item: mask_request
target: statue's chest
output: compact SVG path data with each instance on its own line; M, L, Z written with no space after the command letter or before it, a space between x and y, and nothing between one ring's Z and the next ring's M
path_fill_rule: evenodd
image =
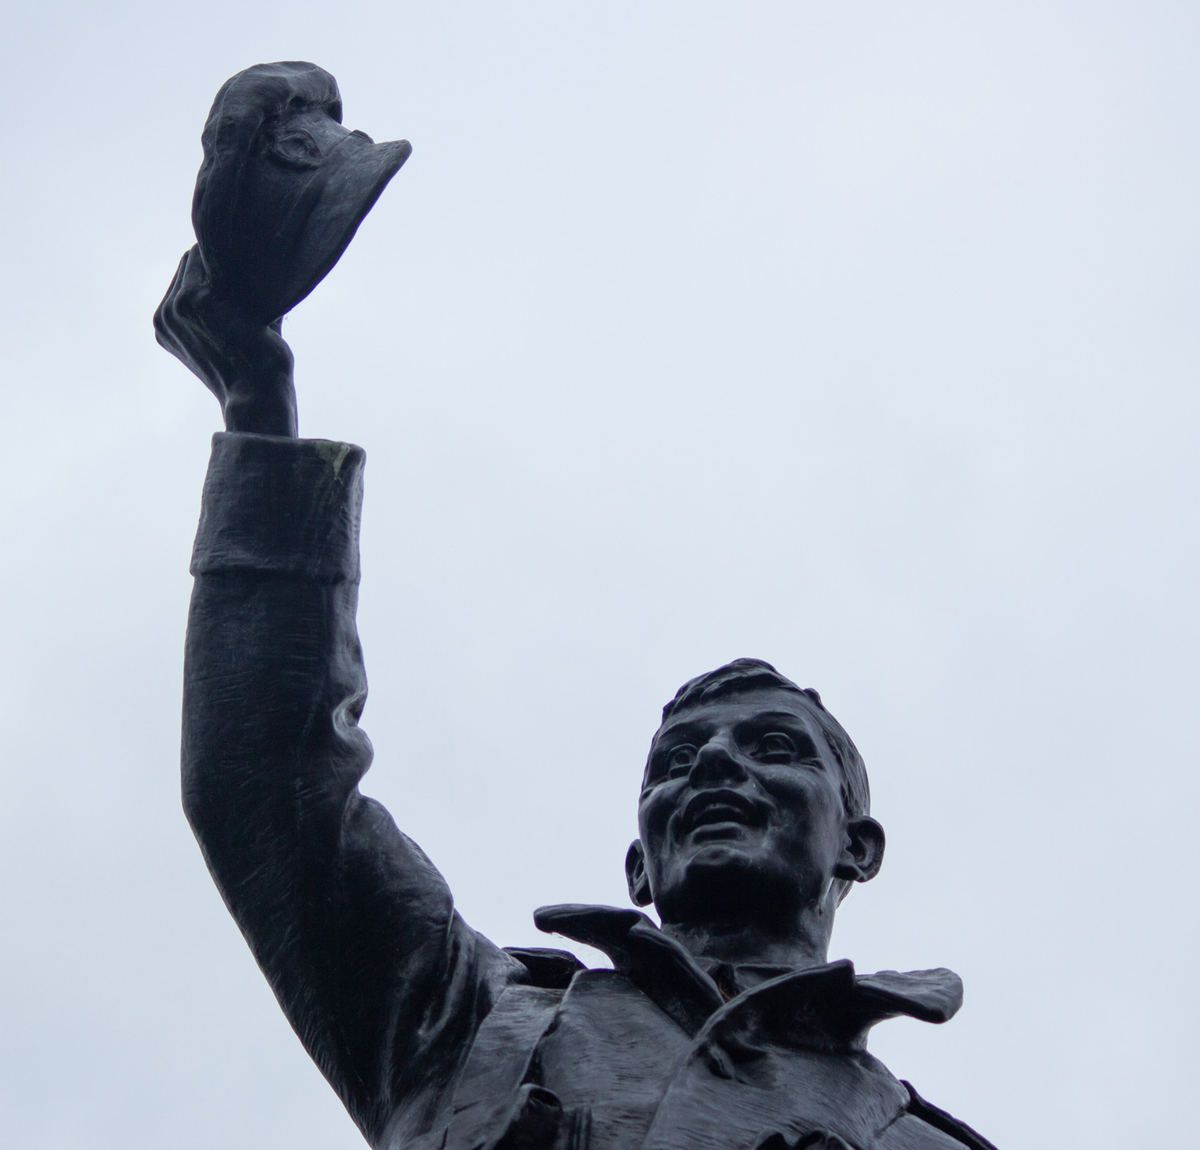
M590 1116L589 1150L631 1150L641 1145L676 1069L683 1063L692 1044L687 1034L645 994L614 970L585 971L575 978L550 1027L537 1046L532 1068L533 1079L558 1095L565 1108L587 1111Z
M772 1133L782 1133L789 1145L816 1131L832 1132L852 1146L866 1147L903 1109L908 1099L903 1087L870 1055L833 1053L776 1043L765 1037L757 1020L732 1017L719 1027L692 1038L643 992L615 971L587 971L576 978L536 1050L528 1079L554 1092L566 1110L582 1117L575 1128L587 1130L586 1145L592 1150L753 1150Z

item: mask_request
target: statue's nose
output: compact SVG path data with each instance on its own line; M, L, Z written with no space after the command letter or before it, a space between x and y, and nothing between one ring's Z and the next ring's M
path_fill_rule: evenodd
M689 779L693 784L710 786L722 782L743 782L748 776L747 771L728 742L723 738L718 737L709 740L699 750L689 775Z

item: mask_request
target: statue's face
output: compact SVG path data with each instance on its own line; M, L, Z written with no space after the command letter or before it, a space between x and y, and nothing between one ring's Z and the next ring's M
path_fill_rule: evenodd
M847 820L841 795L841 769L802 695L768 687L701 704L673 715L656 735L647 766L639 808L639 831L650 892L664 923L787 919L803 906L813 906L830 897L831 880L848 841Z

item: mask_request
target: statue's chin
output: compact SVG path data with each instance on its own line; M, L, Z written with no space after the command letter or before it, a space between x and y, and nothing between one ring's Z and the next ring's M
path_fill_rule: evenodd
M688 869L722 869L729 868L739 871L754 868L754 859L760 853L747 844L736 839L717 839L697 843L688 861Z
M656 903L665 920L731 924L791 920L805 903L814 904L823 888L819 873L801 873L761 842L728 839L696 843L685 857L677 857L660 887Z
M692 830L677 846L678 856L687 871L693 868L721 870L728 867L737 872L771 866L773 858L770 837L764 828L731 821L700 825Z
M743 842L723 840L698 843L682 866L677 887L677 901L685 917L708 916L720 912L723 918L732 912L735 917L761 899L766 889L776 885L771 879L773 869L769 859L763 857L762 852Z

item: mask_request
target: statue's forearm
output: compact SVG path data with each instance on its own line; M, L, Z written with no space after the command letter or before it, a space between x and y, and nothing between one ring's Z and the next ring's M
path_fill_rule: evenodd
M360 795L356 786L371 761L371 746L357 724L367 691L354 620L358 577L358 515L363 453L351 445L250 435L219 435L214 443L193 563L196 584L191 605L185 663L183 766L184 805L215 880L298 1033L368 1136L388 1118L392 1084L380 1074L405 1072L409 1059L431 1055L411 1028L432 1012L475 1010L474 974L452 979L450 951L476 963L474 934L457 919L444 881L378 804ZM446 996L465 987L466 1005Z
M328 928L304 918L317 884L334 882L340 824L355 787L371 761L371 746L356 722L367 691L354 623L358 573L357 530L363 453L349 446L245 435L216 436L192 564L195 577L185 656L182 768L185 808L219 887L260 959L274 979L292 959L284 952L307 931Z

